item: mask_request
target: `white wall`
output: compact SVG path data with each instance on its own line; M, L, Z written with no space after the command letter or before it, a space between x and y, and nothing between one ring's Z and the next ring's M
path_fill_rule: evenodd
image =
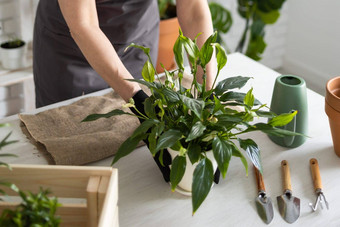
M283 70L299 75L305 79L308 87L324 95L325 84L327 80L335 76L340 76L340 0L327 0L323 1L315 0L289 0L289 5L288 13L289 15L288 30L286 44L286 49L284 57L283 66Z

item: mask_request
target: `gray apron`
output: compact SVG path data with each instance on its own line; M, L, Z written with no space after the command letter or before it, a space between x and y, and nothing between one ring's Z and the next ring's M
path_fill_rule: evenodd
M69 30L60 10L57 0L40 0L38 5L34 29L33 50L33 69L36 94L36 107L40 107L103 89L109 87L107 83L93 70L70 35ZM140 50L135 48L131 48L126 52L123 51L129 44L133 42L137 44L146 46L151 48L151 56L156 63L158 44L158 35L159 17L157 4L157 0L97 0L96 3L100 27L111 42L124 65L135 78L141 78L141 71L146 58L145 54Z

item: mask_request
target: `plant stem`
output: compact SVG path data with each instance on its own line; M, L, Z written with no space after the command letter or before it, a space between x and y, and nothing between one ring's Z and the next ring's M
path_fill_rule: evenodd
M239 52L241 53L243 52L243 48L246 40L247 33L249 29L249 18L247 18L246 21L245 30L244 28L243 34L240 41L239 42L237 47L235 51L235 52Z

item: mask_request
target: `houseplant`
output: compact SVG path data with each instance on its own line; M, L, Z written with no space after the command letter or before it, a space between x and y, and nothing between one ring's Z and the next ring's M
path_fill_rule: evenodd
M2 65L5 69L15 70L26 66L26 52L27 47L26 43L22 40L17 38L14 38L0 44L0 49Z
M217 83L217 79L221 70L225 66L227 59L225 51L216 41L217 34L215 33L207 39L201 49L196 45L196 41L184 36L181 31L173 48L177 64L179 68L170 72L165 69L165 82L161 82L157 74L155 79L155 68L151 61L148 48L134 44L128 46L142 49L148 55L148 59L144 66L142 72L144 80L130 80L146 85L151 92L151 96L145 100L144 105L145 114L140 113L135 107L133 99L124 106L135 108L138 118L145 120L120 147L112 163L116 163L119 159L131 153L141 140L148 140L150 152L153 156L167 148L177 151L177 156L173 159L170 176L171 188L175 189L182 178L187 166L198 163L193 173L192 186L192 196L193 214L198 209L210 191L213 181L213 175L214 171L211 161L207 156L207 152L212 152L222 176L225 177L232 156L239 157L244 165L247 173L248 167L246 159L235 142L244 150L254 165L262 172L260 151L256 143L251 139L241 139L239 135L254 131L261 131L268 134L283 136L297 134L275 127L285 125L294 118L296 112L285 114L277 115L269 110L254 97L251 89L246 93L234 91L234 89L243 87L250 78L238 76L225 79ZM203 75L203 84L198 84L197 79L197 69L200 65L205 73L206 66L213 56L214 47L216 51L217 71L212 90L206 90L206 75ZM184 72L183 57L187 55L192 66L191 70L193 77L190 87L185 88L182 83ZM120 109L116 109L106 114L91 114L82 121L92 121L102 117L108 117L125 114L132 115ZM272 118L268 123L253 122L257 117ZM236 110L232 107L241 107L242 111Z

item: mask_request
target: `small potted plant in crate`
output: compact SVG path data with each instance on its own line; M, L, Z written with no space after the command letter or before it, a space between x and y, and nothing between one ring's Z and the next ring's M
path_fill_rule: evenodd
M232 156L240 158L248 172L248 165L241 149L247 154L254 166L262 172L260 157L260 149L252 139L241 139L240 135L254 131L261 131L268 134L280 136L295 135L295 133L278 128L290 122L297 112L277 115L269 110L255 98L252 92L252 87L246 94L234 90L244 86L250 78L240 76L227 78L217 83L217 79L222 68L226 65L227 60L226 51L216 41L217 34L215 33L207 39L200 50L195 41L184 36L181 31L173 48L178 69L171 72L165 70L165 82L161 82L157 74L155 79L155 69L151 61L148 48L133 44L129 46L142 49L148 56L149 60L145 63L142 73L144 80L131 80L146 85L151 92L151 96L145 100L144 105L145 114L138 114L138 118L143 119L143 122L126 141L122 144L114 158L112 165L123 157L131 153L141 140L148 140L150 152L154 157L158 152L163 153L165 149L169 150L173 158L170 175L171 189L175 190L178 186L182 187L187 183L183 182L184 176L189 176L188 179L192 196L193 214L198 209L208 194L213 184L215 168L219 169L224 179ZM206 90L206 74L203 75L203 85L197 82L198 66L202 67L204 72L206 66L213 56L214 48L216 53L217 71L212 90ZM187 55L191 64L192 82L190 86L184 87L182 83L184 72L183 58ZM91 114L83 121L89 121L104 117L125 114L131 115L131 113L117 109L105 114ZM272 119L265 123L254 120L262 117ZM125 106L135 108L133 100Z
M26 66L26 57L27 47L26 42L18 38L14 38L0 44L0 49L2 65L5 69L15 70L16 69L22 68Z

